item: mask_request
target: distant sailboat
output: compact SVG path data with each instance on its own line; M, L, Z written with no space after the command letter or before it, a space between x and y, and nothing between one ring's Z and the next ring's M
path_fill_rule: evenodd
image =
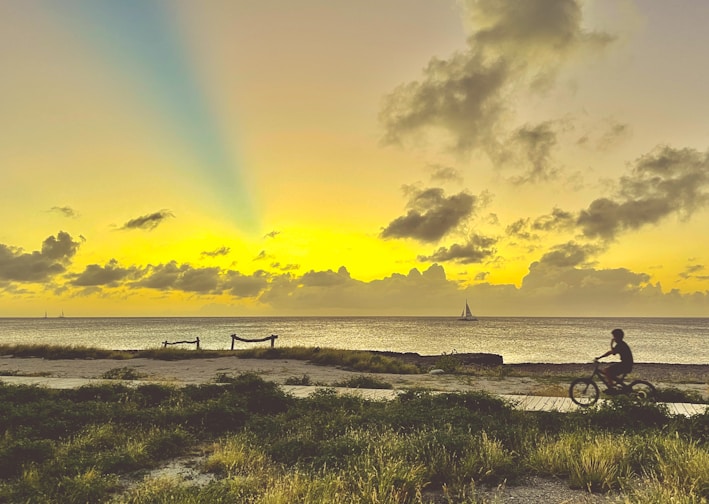
M476 321L478 320L472 313L466 298L466 300L465 307L463 311L459 320L464 321Z
M59 318L65 318L64 312L62 309L60 316L59 314Z

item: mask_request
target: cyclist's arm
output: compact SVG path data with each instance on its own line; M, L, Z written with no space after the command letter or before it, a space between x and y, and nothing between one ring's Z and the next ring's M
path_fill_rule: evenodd
M613 354L613 350L612 349L595 359L599 360L612 354Z

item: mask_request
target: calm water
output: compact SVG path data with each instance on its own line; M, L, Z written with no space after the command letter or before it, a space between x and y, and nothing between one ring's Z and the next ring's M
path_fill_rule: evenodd
M277 346L310 346L414 352L424 355L458 352L482 352L500 354L506 363L536 362L588 362L609 347L610 331L617 326L622 328L638 362L709 363L709 318L482 318L477 322L461 322L453 318L397 317L319 317L285 318L56 318L50 319L0 318L0 344L32 343L43 344L82 345L113 349L140 349L160 347L162 342L200 339L202 349L230 349L232 334L253 339L278 334ZM236 349L269 343L238 343Z

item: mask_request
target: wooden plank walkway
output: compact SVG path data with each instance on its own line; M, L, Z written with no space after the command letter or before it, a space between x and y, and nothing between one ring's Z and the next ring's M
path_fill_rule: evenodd
M170 386L176 386L176 383L135 380L119 380L68 378L33 377L19 376L0 376L0 383L39 386L58 389L69 389L91 384L99 385L118 382L132 386L137 386L148 383L160 383ZM512 404L515 408L525 411L554 411L565 412L574 411L580 408L567 397L548 397L525 395L500 395L498 396ZM379 389L359 389L312 386L282 385L281 388L287 393L297 397L307 397L319 390L333 390L340 394L351 394L371 400L392 400L403 390ZM696 415L705 414L709 408L708 404L676 403L664 403L667 407L670 414L690 417Z
M566 397L549 397L525 395L500 395L501 398L509 402L517 409L525 411L551 411L568 412L583 409ZM333 388L338 394L351 394L371 400L391 400L399 394L402 390ZM709 407L707 404L678 403L662 403L667 406L668 412L672 415L692 416L705 413ZM290 386L282 385L281 389L297 397L306 397L320 389L325 389L329 387L299 386Z

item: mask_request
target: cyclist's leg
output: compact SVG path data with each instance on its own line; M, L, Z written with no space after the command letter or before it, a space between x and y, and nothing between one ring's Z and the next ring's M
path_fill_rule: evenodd
M606 385L610 388L616 386L619 382L618 376L624 372L624 366L620 363L615 363L610 365L603 370L603 374L606 379Z

